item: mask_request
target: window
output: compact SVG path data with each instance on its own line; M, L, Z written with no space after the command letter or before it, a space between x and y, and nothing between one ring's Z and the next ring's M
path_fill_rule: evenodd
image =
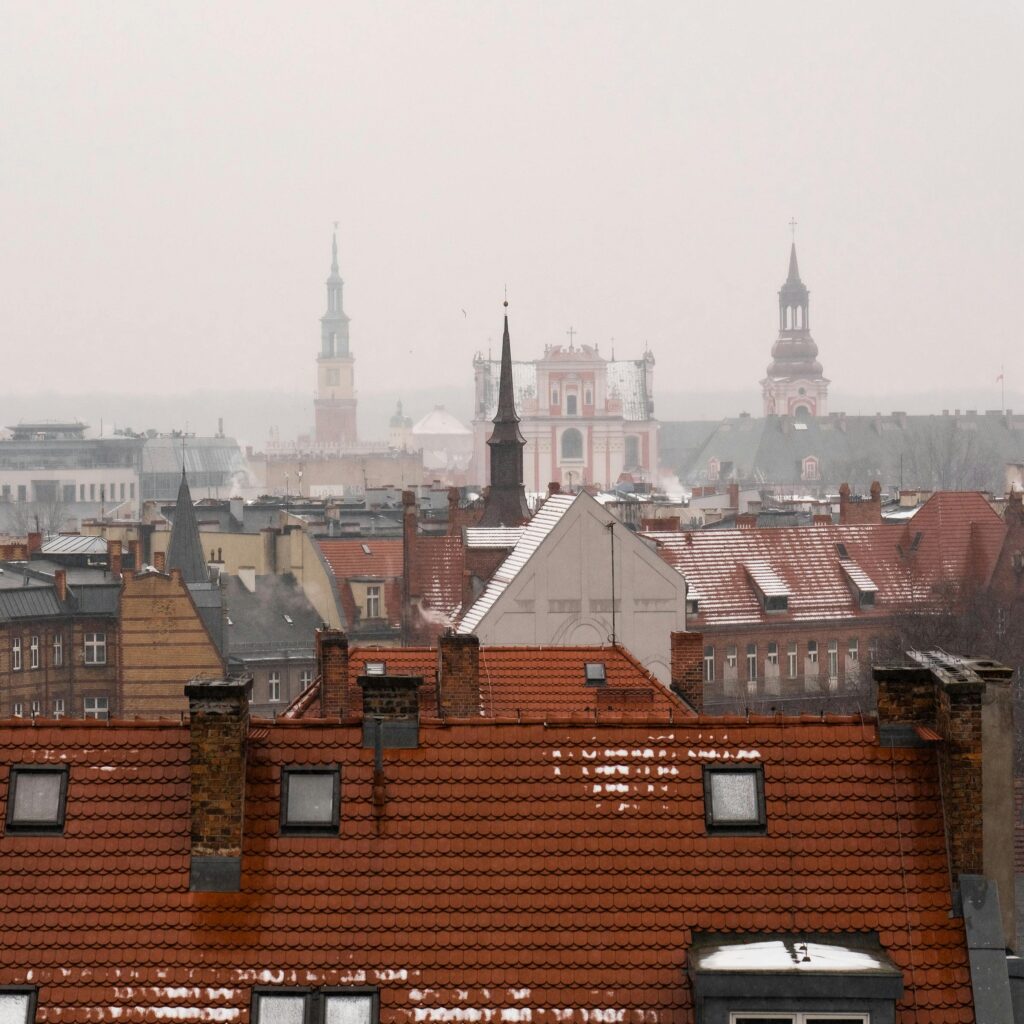
M313 681L313 669L303 669L300 673L300 686L304 689L311 685Z
M765 832L766 822L762 766L723 766L704 766L703 775L706 827L709 833L737 831L748 832Z
M109 711L108 698L105 696L95 696L93 697L85 697L83 701L83 711L84 717L101 720L107 720L109 716Z
M627 469L633 468L639 466L640 462L640 447L639 438L634 435L627 435L625 439L625 465Z
M7 831L50 832L62 832L64 827L65 807L68 774L66 768L43 767L31 765L12 766L9 781L6 825Z
M367 661L364 665L364 674L368 676L382 676L386 674L386 662L382 661Z
M39 635L30 636L30 669L35 669L39 668L40 662L40 650Z
M737 649L736 645L730 645L727 647L726 658L727 666L730 668L735 669L737 665Z
M834 679L838 677L838 643L835 639L828 642L828 673L829 677Z
M295 767L283 769L281 783L281 831L311 834L331 834L337 832L339 820L340 775L338 767L320 766L316 767Z
M54 667L62 667L63 661L63 638L62 634L58 633L53 637L53 663Z
M381 618L381 589L380 585L368 585L366 589L366 618Z
M747 644L747 652L746 656L747 664L747 678L749 682L757 679L757 645L753 643Z
M61 719L65 713L65 702L63 698L56 698L53 702L53 719Z
M771 642L768 644L767 657L767 664L774 666L778 665L779 658L778 653L778 646L777 642Z
M129 490L130 500L135 500L135 483L130 481L129 486Z
M859 644L857 638L852 638L848 640L848 657L850 661L855 662L859 661Z
M576 394L567 394L566 399L566 411L568 416L576 416L578 411L577 408L577 398Z
M780 1013L773 1011L760 1012L756 1011L745 1011L729 1015L729 1024L869 1024L870 1016L866 1014L833 1013L827 1012L795 1013Z
M607 680L605 662L586 662L584 666L584 685L592 687L602 687L606 685Z
M81 483L79 493L79 500L83 502L86 500L86 485Z
M40 717L41 711L41 702L37 700L31 701L30 712L32 718Z
M591 389L587 387L584 393L584 404L588 406L593 406L593 393Z
M18 485L17 490L17 500L20 502L25 502L27 499L27 489L26 485Z
M119 484L119 497L121 501L125 501L125 485L123 482Z
M335 368L328 368L326 372L326 386L338 386L340 383L340 371Z
M378 1014L376 991L364 989L326 989L322 990L294 989L269 990L261 989L253 993L253 1009L250 1018L254 1024L374 1024Z
M84 660L86 665L106 665L106 633L86 633L84 641Z
M798 643L789 641L787 650L788 668L788 678L795 679L798 675Z
M276 671L269 672L268 685L268 698L269 702L280 702L281 696L281 685L280 672Z
M561 455L563 459L575 459L579 460L583 458L583 444L581 432L573 428L563 431L561 442Z
M817 642L813 640L807 642L807 661L811 664L817 664L818 658Z
M12 671L20 671L22 668L22 640L19 636L12 639L11 660L11 667Z
M558 387L553 387L551 391L551 404L557 406L560 401L560 396Z
M0 989L0 1020L5 1024L31 1024L35 1019L36 989L26 987L10 987Z
M96 486L94 482L89 485L89 501L95 501L95 494Z
M13 717L20 718L24 717L24 706L22 702L15 702L12 707L12 711Z
M788 595L765 595L763 598L763 608L768 612L788 610Z
M705 646L703 663L704 667L703 677L705 682L714 682L715 674L715 652L713 646Z

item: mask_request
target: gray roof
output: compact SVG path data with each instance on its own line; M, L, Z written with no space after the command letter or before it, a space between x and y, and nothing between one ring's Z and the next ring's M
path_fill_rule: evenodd
M674 469L684 483L695 485L709 482L708 465L714 458L721 465L720 479L734 479L761 483L807 485L802 479L803 460L810 456L818 460L819 486L834 489L840 482L849 482L853 491L866 493L873 479L889 490L898 487L943 490L986 490L1002 493L1004 464L1024 460L1024 417L996 411L982 414L857 416L833 415L800 422L788 417L740 417L705 423L661 423L659 449L663 464Z
M7 621L15 619L30 619L63 615L63 610L53 589L45 586L25 586L18 589L0 589L0 621Z
M69 594L73 598L77 611L82 614L115 616L118 611L121 588L120 583L103 585L80 585L69 588Z
M107 542L103 537L74 534L75 535L59 535L48 539L42 544L41 551L44 555L91 555L107 557Z
M278 575L261 575L256 577L255 592L251 593L236 576L226 577L224 594L231 625L227 626L227 649L230 656L250 660L257 658L312 657L315 641L314 630L322 625L322 619L311 604L294 576L287 573Z
M183 579L187 584L209 582L209 572L199 531L198 524L188 485L186 475L182 473L171 532L166 555L166 567L168 571L175 569L180 570Z

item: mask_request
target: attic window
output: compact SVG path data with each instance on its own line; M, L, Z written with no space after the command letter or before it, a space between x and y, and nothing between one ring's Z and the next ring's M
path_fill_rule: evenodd
M339 826L340 775L338 766L286 767L282 772L281 785L281 831L289 833L316 834L336 834Z
M295 624L293 618L289 615L285 613L282 613L284 619L287 624L291 625Z
M602 687L607 684L606 667L604 662L586 662L584 668L585 686L592 687Z
M764 595L763 601L765 611L784 611L788 610L788 595Z
M7 987L0 990L0 1024L30 1024L35 1018L36 989L25 987Z
M64 828L68 772L66 767L44 767L32 765L12 766L8 792L6 827L8 832L49 833L62 833Z
M375 990L363 989L284 989L276 990L260 989L253 992L253 1005L250 1017L254 1024L373 1024L377 1017L377 994Z
M361 546L362 550L365 555L371 555L372 553L370 548L368 544L364 543Z
M364 674L370 676L382 676L386 675L386 662L382 661L366 661L364 667Z
M734 833L760 834L766 832L766 818L764 794L763 766L739 766L704 766L703 777L706 825L709 834Z
M699 601L697 597L687 597L686 600L685 610L688 615L695 615L699 614Z
M840 559L845 561L849 559L848 551L844 543L836 543L836 549Z

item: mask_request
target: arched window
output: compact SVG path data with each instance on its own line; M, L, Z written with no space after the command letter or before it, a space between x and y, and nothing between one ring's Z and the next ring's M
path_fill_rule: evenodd
M583 442L581 432L571 427L563 432L561 442L561 457L565 460L581 460L583 457Z
M802 464L802 479L806 481L810 481L819 479L818 461L816 457L812 456L808 456L803 459Z

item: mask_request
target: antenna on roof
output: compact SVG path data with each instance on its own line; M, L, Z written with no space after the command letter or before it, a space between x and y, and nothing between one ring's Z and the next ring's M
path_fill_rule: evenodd
M609 532L611 555L611 604L612 630L609 639L613 647L616 645L616 617L615 594L615 554L614 533L615 521L613 520L605 525Z

